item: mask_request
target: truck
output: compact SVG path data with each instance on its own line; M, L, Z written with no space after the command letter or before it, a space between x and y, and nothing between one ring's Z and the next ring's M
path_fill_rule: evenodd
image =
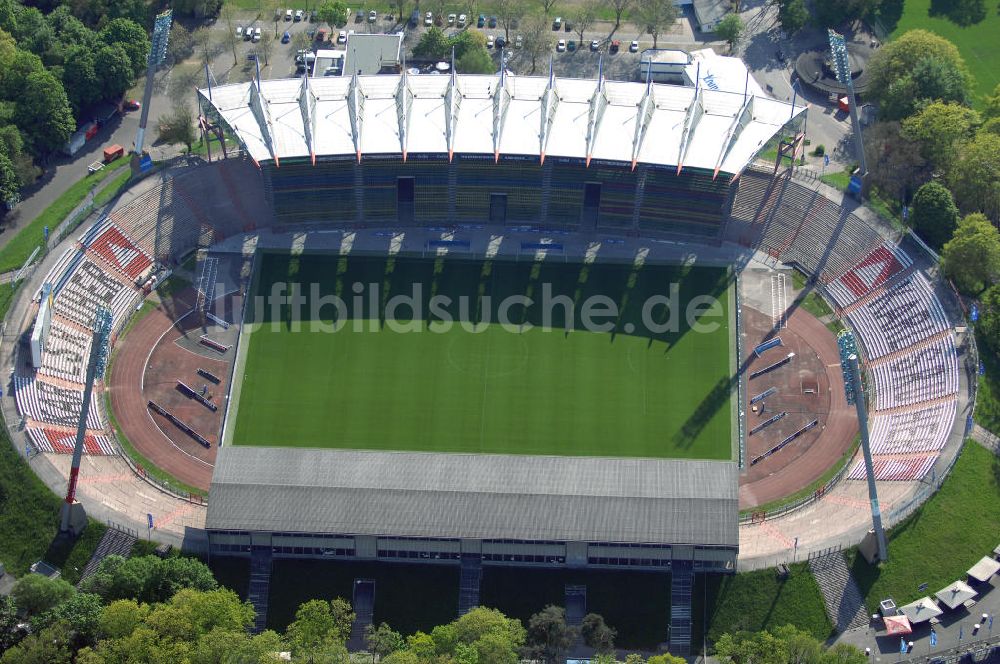
M104 160L105 163L109 163L124 155L124 149L121 145L115 144L105 148L103 152Z

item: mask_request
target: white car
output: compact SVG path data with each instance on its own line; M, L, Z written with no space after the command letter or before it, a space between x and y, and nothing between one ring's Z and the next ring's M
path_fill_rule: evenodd
M523 44L523 39L522 35L519 34L515 36L514 47L518 49L522 48Z
M561 29L562 25L562 18L560 17L556 17L553 21L552 25L552 29L553 31L557 31Z
M556 45L556 51L559 52L564 52L566 49L566 40L564 39L559 39Z
M433 25L433 13L429 11L425 13L424 22L423 20L424 26L429 27Z
M595 52L599 50L600 45L600 41L601 40L595 39L591 41L590 46L590 50Z
M486 48L491 50L494 46L495 42L495 36L493 35L488 35L487 37L486 44Z
M637 40L633 40L630 44L629 49L630 52L634 53L638 52L639 48L639 43Z
M261 40L261 36L262 32L260 27L256 27L254 30L253 38L253 42L258 42Z
M238 26L236 29L236 37L239 38L243 38L244 30L243 26Z
M459 14L457 21L457 28L465 28L467 21L467 15L463 14Z
M371 10L368 15L368 22L371 23L375 23L377 19L377 11L375 10Z
M293 12L291 9L287 9L285 13L285 21L292 21L293 17Z
M347 32L343 30L338 32L337 43L340 44L346 44L347 40Z
M455 25L457 18L456 14L453 13L448 15L447 20L448 25L451 26Z
M294 22L298 22L302 21L303 17L303 10L296 10L295 14L294 15Z

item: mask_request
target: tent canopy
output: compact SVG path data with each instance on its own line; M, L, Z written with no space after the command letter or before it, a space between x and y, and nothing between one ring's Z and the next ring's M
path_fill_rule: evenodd
M959 580L939 591L935 595L939 601L950 609L954 609L973 597L977 594L976 591L963 581Z
M1000 563L989 557L985 556L971 568L967 572L969 576L980 582L986 582L995 574L1000 570Z
M915 624L926 621L941 614L943 612L930 597L925 597L903 606L899 609L908 619L911 623Z
M887 616L883 618L886 629L887 635L904 635L912 633L912 627L908 618L904 615L899 615L895 616Z

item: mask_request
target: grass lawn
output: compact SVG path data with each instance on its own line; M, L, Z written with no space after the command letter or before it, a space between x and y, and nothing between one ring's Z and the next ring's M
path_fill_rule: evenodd
M655 265L597 264L586 266L558 258L542 262L355 256L347 258L264 254L257 293L270 293L273 282L299 283L306 294L314 283L322 294L345 294L344 327L338 332L311 331L307 320L298 332L288 319L289 307L266 307L250 335L234 437L235 444L491 453L630 456L731 459L731 435L728 300L731 281L726 269ZM649 327L643 324L643 302L666 292L675 283L680 310L698 294L717 298L720 316L700 319L717 325L713 332L694 332L679 315L677 332L651 329L667 318L662 307L653 310ZM481 317L444 331L439 317L411 321L413 308L386 306L396 295L413 293L414 283L421 288L424 302L433 294L452 298L455 321ZM600 318L617 331L591 332L580 327L582 316L571 314L572 331L565 328L566 311L576 302L579 312L593 295L618 304L621 316ZM531 329L492 324L510 296L534 297L535 307L514 307L508 319L537 326ZM545 307L545 292L553 300L561 295L570 306ZM321 314L331 325L336 308L329 304ZM353 284L365 284L364 298L351 295ZM555 314L544 328L546 308ZM399 330L409 323L416 331Z
M975 96L974 105L981 110L984 96L990 94L1000 81L1000 51L997 47L997 37L1000 33L1000 13L995 2L986 2L986 18L977 24L963 27L942 16L930 16L929 12L934 0L907 0L903 5L903 12L889 38L894 38L909 30L916 29L924 29L935 33L954 43L958 48L975 79L974 92Z
M45 226L49 226L50 232L54 232L57 226L84 200L91 188L103 181L117 168L128 163L128 156L123 156L112 162L96 173L87 175L73 185L62 195L55 200L36 218L18 230L17 234L0 251L0 273L20 268L35 248L42 245L44 238L43 231ZM110 186L117 190L117 186L114 181Z
M704 628L703 622L707 622L707 639L713 643L724 633L743 630L758 631L791 624L823 641L831 635L833 628L826 614L820 590L806 563L789 565L790 575L785 581L779 580L774 569L770 569L727 576L697 576L693 598L693 614L695 633L701 633Z
M1000 380L1000 359L990 349L986 344L982 334L977 332L977 342L980 360L985 367L986 371L985 375L978 376L978 387L974 417L975 421L981 426L994 433L1000 433Z
M800 302L803 309L818 318L832 314L834 312L824 299L817 292L809 292Z
M958 579L965 580L965 571L985 555L989 555L997 543L997 534L1000 530L1000 459L976 443L968 441L951 473L938 492L913 515L889 532L889 561L878 567L871 566L856 552L851 555L849 564L866 600L869 611L875 613L880 600L891 596L899 606L936 591ZM928 583L927 591L921 592L917 586Z

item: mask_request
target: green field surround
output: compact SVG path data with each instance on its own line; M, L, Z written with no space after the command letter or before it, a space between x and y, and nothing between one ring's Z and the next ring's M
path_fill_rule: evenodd
M241 343L248 345L235 414L233 444L474 453L732 459L731 429L730 296L733 281L727 268L632 263L570 262L562 256L513 260L455 257L300 255L261 253L253 291L256 295ZM303 296L296 316L286 284L296 284ZM344 303L315 309L314 302L334 296ZM696 296L706 296L689 317L686 310ZM416 294L419 307L393 301ZM670 327L666 301L676 314L677 326ZM713 330L689 329L689 320ZM659 295L663 300L651 307L649 298ZM594 331L594 323L610 328ZM583 324L589 311L590 330Z

